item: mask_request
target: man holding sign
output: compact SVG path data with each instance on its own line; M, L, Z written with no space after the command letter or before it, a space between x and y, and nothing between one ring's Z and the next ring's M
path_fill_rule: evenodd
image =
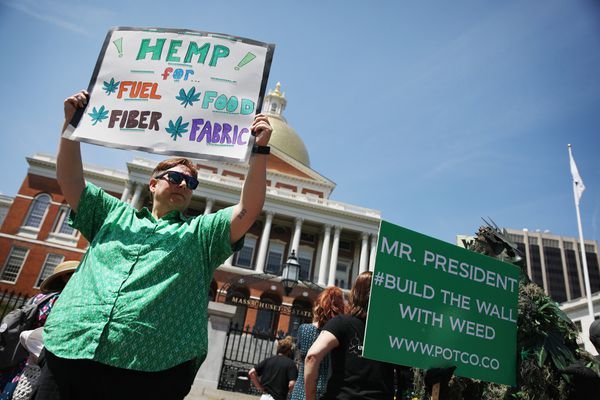
M207 293L214 270L236 250L240 248L243 237L262 210L265 197L268 144L272 130L266 116L258 114L250 128L255 136L255 144L239 203L212 214L190 218L183 215L198 184L196 168L189 160L182 158L166 160L156 166L149 183L152 200L152 211L145 208L139 211L107 194L103 190L84 180L79 142L61 138L57 159L57 178L65 199L72 208L71 223L91 244L73 278L61 296L46 324L44 334L47 352L47 361L41 378L38 399L133 399L183 399L189 391L196 372L207 354ZM77 109L85 107L89 97L86 91L80 91L64 101L65 120L63 133Z

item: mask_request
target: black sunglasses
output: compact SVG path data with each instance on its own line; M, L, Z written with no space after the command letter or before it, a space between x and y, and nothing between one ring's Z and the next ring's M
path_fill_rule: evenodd
M182 173L177 171L166 171L157 175L156 179L166 178L164 179L173 184L179 185L185 180L187 188L194 191L198 186L199 182L196 178Z

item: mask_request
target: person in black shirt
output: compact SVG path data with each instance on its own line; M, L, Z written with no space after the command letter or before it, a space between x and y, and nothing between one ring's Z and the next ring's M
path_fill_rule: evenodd
M294 361L290 358L293 353L293 339L290 335L278 342L277 355L264 360L251 369L248 374L251 380L257 389L264 393L259 400L286 400L296 381L298 375L298 371Z
M327 354L331 352L331 374L326 391L320 399L348 400L353 399L390 400L394 399L394 382L395 366L390 364L368 359L362 357L362 350L372 274L367 270L358 276L351 290L349 310L348 315L338 315L326 323L321 333L308 352L305 361L305 372L304 376L306 400L316 400L316 381L320 363Z

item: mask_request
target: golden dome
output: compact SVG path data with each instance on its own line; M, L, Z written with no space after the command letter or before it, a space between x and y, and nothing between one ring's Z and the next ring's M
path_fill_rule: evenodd
M296 160L309 167L310 165L309 155L305 145L299 135L278 115L267 113L268 118L273 130L269 144L274 147L290 156Z
M282 115L287 103L285 95L281 90L281 85L278 81L275 89L268 93L265 97L265 103L263 109L265 113L268 117L273 130L269 144L307 166L310 166L310 162L308 152L304 143L300 137L287 123L286 119Z

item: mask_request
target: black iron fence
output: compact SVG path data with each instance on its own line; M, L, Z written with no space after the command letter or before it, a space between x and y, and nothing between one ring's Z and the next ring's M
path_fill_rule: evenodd
M6 314L15 309L20 307L28 300L29 296L7 290L2 290L4 291L0 291L0 320L2 320Z
M276 354L277 345L277 341L284 336L267 335L253 331L240 329L236 326L232 326L229 331L227 338L219 380L218 389L243 393L261 396L262 392L257 391L248 378L248 372L257 364L261 361Z

